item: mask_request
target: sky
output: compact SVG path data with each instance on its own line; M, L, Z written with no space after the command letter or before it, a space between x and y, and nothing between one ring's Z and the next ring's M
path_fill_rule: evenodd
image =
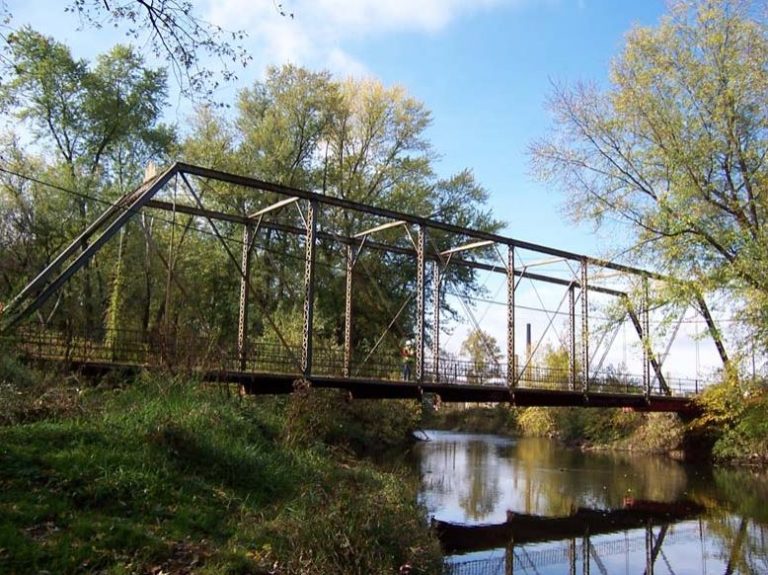
M244 30L249 34L245 44L254 61L239 73L238 81L216 92L218 100L233 102L237 91L263 78L267 66L289 63L333 71L338 77L374 77L386 85L399 84L431 110L433 121L426 134L441 158L436 166L439 177L447 177L467 167L488 191L494 216L507 224L502 234L518 239L608 259L621 248L622 233L595 233L590 226L569 221L562 212L567 196L536 181L530 173L526 150L533 141L545 135L553 125L545 103L554 83L593 82L607 86L611 60L621 53L626 33L635 25L656 25L667 8L663 0L635 2L600 0L285 0L280 4L271 0L195 0L197 14L227 30ZM14 26L28 25L69 45L75 56L91 59L117 42L126 42L123 33L108 27L100 31L81 28L76 17L64 13L62 3L38 0L10 0L7 5L14 15ZM188 103L176 99L167 119L178 124L182 132L191 109ZM476 315L486 318L492 332L503 331L503 314L480 309ZM686 348L691 364L698 347L689 342ZM559 301L558 294L550 294L547 301Z

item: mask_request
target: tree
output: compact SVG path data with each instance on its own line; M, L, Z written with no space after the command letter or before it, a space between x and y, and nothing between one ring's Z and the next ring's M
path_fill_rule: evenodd
M764 101L768 88L768 38L766 21L757 16L758 7L745 0L676 1L656 28L638 27L629 32L624 50L611 67L610 86L604 90L583 83L571 88L556 86L549 102L556 121L552 135L530 145L530 155L535 173L545 181L557 184L567 193L571 216L601 224L617 220L635 233L629 255L637 261L654 264L660 271L697 282L700 290L727 290L744 310L744 318L766 344L768 335L768 237L765 225L768 206L768 107Z
M232 63L245 67L253 59L242 44L247 35L244 31L228 31L203 20L196 12L193 2L181 0L71 0L64 4L64 10L77 16L81 25L98 29L107 26L124 29L127 37L141 42L157 57L164 60L169 65L183 94L193 99L209 100L221 83L236 79L236 74L231 68ZM10 26L13 17L4 0L0 5L0 18L5 26ZM283 17L294 15L285 11L281 4L275 4L275 8ZM207 61L210 57L218 61L220 66L210 66Z
M470 366L467 372L468 382L472 384L482 384L501 375L499 363L502 355L495 337L479 329L473 329L461 345L461 353L469 357Z
M266 77L239 95L237 116L232 123L204 108L198 112L199 126L183 146L188 160L350 200L417 214L483 230L496 231L501 226L484 206L488 195L467 169L446 180L437 179L432 170L433 150L424 133L430 121L430 111L400 87L386 87L375 81L335 80L331 74L288 65L269 69ZM405 300L411 303L387 333L394 335L383 343L395 354L400 340L413 334L415 319L415 263L410 255L386 254L365 248L355 264L353 342L356 350L371 349ZM252 278L255 288L267 297L270 310L301 303L303 295L303 252L297 239L269 230L260 230ZM344 299L337 296L344 292L345 252L337 243L319 242L317 256L316 324L326 341L335 338L339 344L343 335ZM228 212L251 213L278 199L222 187L206 200ZM347 237L382 223L372 216L328 209L322 213L322 228ZM444 285L461 291L476 280L471 270L452 265L446 272ZM408 248L412 246L402 228L383 231L376 239ZM304 225L295 205L277 214L282 223L300 227ZM451 238L434 235L431 239L447 250Z
M43 252L47 258L84 228L105 203L139 184L148 160L163 161L175 140L175 130L159 122L166 97L166 76L164 71L145 67L142 58L129 48L120 45L98 57L95 65L73 58L67 47L26 27L8 36L13 73L0 88L0 102L4 111L25 123L35 140L36 147L23 150L12 135L3 164L5 170L56 182L60 189L55 196L38 184L6 173L2 181L5 196L13 200L0 205L2 215L25 214L16 232L3 234L9 243L0 247L14 259L10 254ZM99 260L95 259L79 278L83 304L72 309L84 309L86 327L92 327L103 315L103 309L110 301L119 301L115 294L107 296L107 281ZM24 265L24 273L14 274L14 283L38 271L41 263L37 257L30 257ZM34 228L22 228L33 222ZM69 314L67 322L77 316Z

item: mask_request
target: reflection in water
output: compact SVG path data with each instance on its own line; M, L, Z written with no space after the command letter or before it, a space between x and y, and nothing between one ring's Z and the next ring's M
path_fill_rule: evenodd
M612 512L617 518L628 502L644 502L649 506L670 503L672 509L682 501L695 502L703 512L698 517L668 516L667 521L653 519L632 528L618 521L615 529L600 529L601 534L561 530L551 534L560 540L549 541L520 537L517 546L508 541L503 547L446 557L446 570L450 573L538 573L545 575L572 573L666 573L698 575L702 573L768 574L768 482L765 477L744 471L696 469L662 457L606 453L586 453L565 449L550 440L530 439L511 440L493 436L430 432L431 441L419 444L418 452L423 481L422 500L431 516L440 521L469 525L508 524L508 511L518 518L517 528L536 523L560 525L602 509L609 523ZM463 548L484 549L477 541Z

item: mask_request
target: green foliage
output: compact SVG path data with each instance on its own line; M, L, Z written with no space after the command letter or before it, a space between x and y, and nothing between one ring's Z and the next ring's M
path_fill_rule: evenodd
M707 390L702 398L703 414L694 424L715 436L716 440L713 447L713 454L716 458L724 460L761 462L768 461L768 423L765 416L768 411L768 390L762 382L739 386L731 382L726 382Z
M501 358L501 353L498 344L493 336L479 329L473 329L462 343L461 348L461 353L469 357L471 365L467 373L468 383L481 385L488 382L492 378L500 376L500 369L499 362Z
M324 444L343 448L359 455L377 455L405 445L410 441L411 434L418 426L421 416L420 406L414 401L400 400L396 401L356 400L350 399L346 392L333 390L312 389L306 382L298 381L295 385L296 391L291 396L287 410L286 424L283 430L284 441L289 445L311 445Z
M558 431L556 421L554 415L554 408L530 407L521 409L517 417L518 425L523 435L529 437L555 437Z
M438 546L425 527L409 481L347 458L340 462L317 446L289 446L279 440L286 420L283 400L237 400L186 381L146 377L125 391L107 390L92 392L87 410L78 418L0 428L0 549L0 571L14 573L47 571L65 574L96 570L106 573L165 571L206 573L265 572L277 564L283 573L317 573L335 570L351 573L391 573L408 560L422 573L439 573L440 563Z

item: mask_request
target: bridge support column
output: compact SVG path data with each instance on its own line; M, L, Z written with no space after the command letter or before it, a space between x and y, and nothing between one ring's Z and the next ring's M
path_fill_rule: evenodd
M239 367L240 371L246 371L248 348L248 305L249 287L251 263L251 251L254 234L254 228L251 224L244 226L243 235L243 244L241 264L241 272L238 325L238 338L237 343L238 349Z
M649 519L646 528L645 536L646 566L645 575L653 575L654 569L654 560L653 553L654 541L652 525Z
M588 263L585 257L581 263L581 290L582 318L581 335L582 343L581 347L582 377L582 386L584 394L589 391L589 330L588 315L589 311L588 304Z
M643 359L643 379L646 398L650 399L651 391L650 362L650 351L651 347L650 338L650 321L649 317L650 313L649 290L649 286L647 278L643 278L643 296L642 319L642 329Z
M516 387L518 379L517 370L515 332L515 261L514 246L509 244L507 259L507 338L507 384L510 389Z
M305 259L304 300L302 347L301 363L302 373L305 378L311 377L313 354L313 326L315 279L315 248L317 232L317 200L311 200L309 204L306 220Z
M352 244L346 245L346 265L345 288L345 309L344 332L343 371L344 377L350 377L351 369L352 307L353 270L354 262L354 250Z
M576 390L577 370L576 326L575 291L575 286L572 282L568 289L569 311L569 363L568 382L571 390Z
M589 551L591 545L589 532L588 528L583 538L582 552L583 570L583 575L589 575L590 571L590 555Z
M570 540L569 551L569 556L570 566L569 575L577 575L577 567L576 569L577 561L577 548L576 539L574 538Z
M425 337L425 266L426 228L422 223L418 229L416 250L417 254L417 290L416 299L417 307L416 330L416 355L415 378L419 383L423 382L425 373L424 367Z
M440 380L440 363L439 361L440 355L440 287L441 273L439 260L433 261L433 302L434 306L433 315L432 346L433 368L433 373L434 381L437 382Z

